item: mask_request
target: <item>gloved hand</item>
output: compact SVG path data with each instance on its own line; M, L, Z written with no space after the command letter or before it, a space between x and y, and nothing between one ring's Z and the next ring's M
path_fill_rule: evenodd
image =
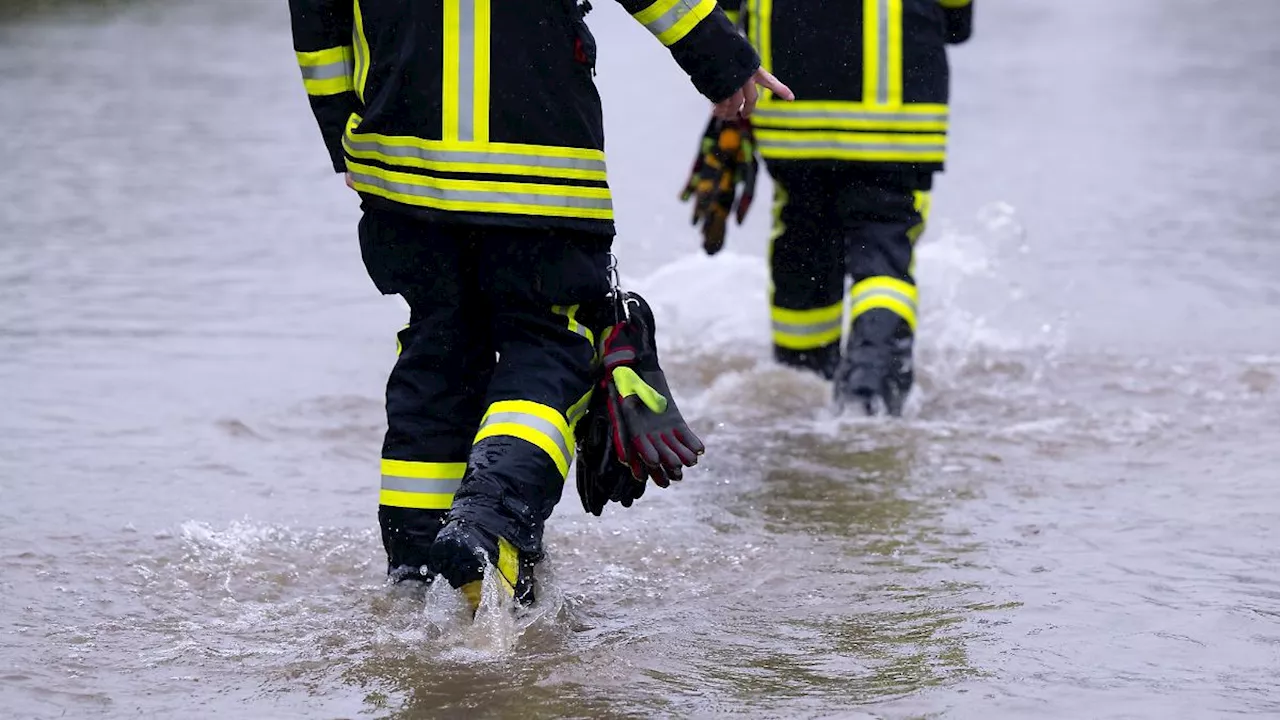
M667 487L671 481L682 479L683 468L695 465L706 447L684 420L677 408L658 360L652 310L637 293L625 293L623 297L623 320L605 331L602 342L602 358L605 372L603 387L613 434L612 442L617 460L629 467L633 476L641 482L651 476L660 487Z
M752 128L748 120L742 119L727 121L713 118L705 130L700 149L681 197L682 202L695 197L692 224L702 223L703 247L710 256L720 251L724 246L728 216L733 211L739 225L743 222L753 200L759 167Z
M608 393L598 388L593 395L585 415L577 427L577 448L576 479L579 496L586 511L599 517L610 500L629 508L645 491L647 483L634 477L628 465L618 459L618 454L613 443L613 432L608 411Z

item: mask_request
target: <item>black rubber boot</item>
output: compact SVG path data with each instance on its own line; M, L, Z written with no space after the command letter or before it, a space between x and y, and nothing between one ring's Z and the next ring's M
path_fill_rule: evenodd
M867 415L875 415L881 412L891 416L900 416L907 396L913 384L913 334L909 326L901 317L889 310L877 308L867 312L855 319L845 355L835 375L834 397L837 407L842 411L852 406L860 407Z
M453 519L437 535L431 550L431 565L453 588L461 590L473 609L479 608L481 594L481 585L486 563L494 568L501 587L521 605L531 605L535 600L533 571L538 558L522 552L504 539L493 535L473 524L461 519Z

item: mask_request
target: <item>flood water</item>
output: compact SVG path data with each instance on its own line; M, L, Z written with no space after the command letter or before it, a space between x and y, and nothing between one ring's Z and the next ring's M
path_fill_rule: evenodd
M522 617L487 609L472 625L450 591L387 587L375 517L382 388L406 311L365 278L354 237L357 202L330 171L293 63L285 3L254 0L139 0L0 12L0 638L0 716L16 718L339 718L530 717L1153 718L1280 717L1280 132L1279 3L1272 1L1104 0L979 2L976 40L955 52L953 155L918 262L924 300L917 391L902 422L834 418L822 383L770 365L763 260L768 203L761 203L724 255L705 259L676 197L707 110L656 41L611 2L594 12L625 277L657 306L664 352L685 409L711 446L705 463L681 485L590 518L569 488L548 529L550 553L540 604Z

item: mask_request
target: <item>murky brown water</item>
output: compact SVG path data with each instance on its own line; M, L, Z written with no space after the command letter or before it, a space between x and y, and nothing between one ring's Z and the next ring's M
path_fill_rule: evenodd
M551 524L547 594L527 617L485 612L475 626L462 621L451 593L385 587L374 517L382 387L404 311L363 277L354 238L355 201L329 172L294 69L284 4L245 0L143 1L15 15L0 7L0 265L0 717L626 717L1139 718L1280 717L1280 233L1280 96L1270 90L1280 69L1280 3L1148 0L981 4L978 40L957 52L955 153L919 263L925 295L921 388L902 423L832 418L822 385L767 363L762 253L767 213L757 212L725 257L704 259L675 197L705 108L653 40L611 3L596 12L624 268L659 309L665 353L713 453L687 483L597 520L581 513L570 489Z

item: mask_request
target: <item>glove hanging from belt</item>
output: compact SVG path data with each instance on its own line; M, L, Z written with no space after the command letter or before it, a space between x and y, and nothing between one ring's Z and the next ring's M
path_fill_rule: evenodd
M660 488L682 479L683 467L693 467L706 448L680 414L658 361L652 310L637 293L615 293L618 322L601 333L602 374L578 431L577 487L585 509L598 517L608 501L617 501L627 508L642 495L650 476Z
M733 212L739 225L743 222L753 200L759 166L752 129L749 121L742 119L729 121L713 118L705 130L700 149L681 197L682 202L695 197L692 220L694 226L702 222L703 248L709 254L714 254L723 249L729 214Z

